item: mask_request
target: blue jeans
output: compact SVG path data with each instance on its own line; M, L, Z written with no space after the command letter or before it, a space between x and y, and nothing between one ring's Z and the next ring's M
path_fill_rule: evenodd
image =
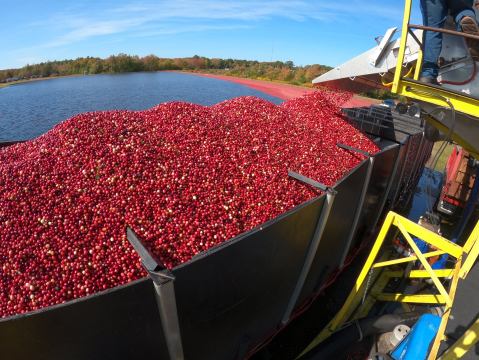
M425 26L443 28L449 10L458 25L464 16L470 16L475 18L475 13L472 7L475 0L421 0L421 10L423 17L423 22ZM442 47L442 33L426 31L423 37L424 51L424 55L421 76L437 78L438 74L438 61Z

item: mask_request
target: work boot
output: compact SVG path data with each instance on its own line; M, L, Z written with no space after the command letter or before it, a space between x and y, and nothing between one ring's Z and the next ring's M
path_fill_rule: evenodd
M476 20L472 17L468 16L465 16L461 19L460 24L462 32L473 35L479 36L479 27ZM470 51L472 57L477 57L479 54L479 40L470 39L466 38L466 42Z
M426 84L439 86L440 85L437 80L437 78L429 76L421 76L419 79L419 81Z

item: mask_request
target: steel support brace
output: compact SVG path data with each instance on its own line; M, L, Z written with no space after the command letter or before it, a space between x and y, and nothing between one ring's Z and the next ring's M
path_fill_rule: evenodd
M368 153L369 157L367 161L368 161L368 165L365 179L363 185L358 205L357 205L351 229L346 242L345 250L342 255L340 263L340 266L343 266L347 256L350 250L354 237L356 234L357 228L361 214L362 214L363 207L370 181L375 159L374 156L370 156Z
M414 179L415 174L417 170L417 165L416 167L419 158L420 152L423 147L423 144L425 140L425 134L423 131L422 136L420 142L419 147L414 158L414 166L410 173L408 177L407 184L408 187L412 179ZM408 199L408 203L410 199L411 194Z
M282 319L282 325L287 324L295 307L302 290L308 274L314 259L328 219L337 192L333 189L325 186L301 175L293 172L288 172L288 174L298 180L322 190L326 192L326 197L312 238L299 276ZM311 184L313 183L311 182L319 184L316 186Z
M289 170L287 175L299 181L316 188L321 190L322 191L327 191L328 187L327 186L307 177L298 173Z
M366 157L371 157L371 154L368 152L354 147L339 143L337 143L337 145L338 147L343 149L346 150L353 152L359 153L365 156Z
M398 176L398 181L397 186L395 190L394 196L392 198L392 207L393 209L396 205L400 191L405 186L402 186L404 182L403 179L406 166L406 161L408 156L411 137L409 135L407 143L405 145L401 144L400 153L404 146L404 160L402 163L402 165L399 177Z
M163 331L168 349L170 360L180 360L184 359L183 349L176 303L174 284L175 276L159 262L144 246L135 233L131 228L127 227L127 238L135 250L140 256L143 266L147 271L153 282L155 294L161 320Z
M423 132L419 147L419 148L414 159L414 167L411 172L408 178L408 182L407 183L408 185L413 181L419 176L419 172L418 174L420 163L420 159L422 159L420 156L422 155L424 150L424 146L427 140L426 141L425 133ZM406 204L410 202L414 192L410 191Z
M398 169L400 154L401 147L398 145L398 150L396 156L392 174L391 175L388 182L385 193L381 202L381 204L372 225L371 229L374 231L380 219L385 206L389 196L391 190L392 184L396 176L397 171Z

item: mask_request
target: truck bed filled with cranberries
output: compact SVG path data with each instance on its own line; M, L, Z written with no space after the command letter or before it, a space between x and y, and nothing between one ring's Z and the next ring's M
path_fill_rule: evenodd
M287 170L292 170L328 185L333 184L365 158L361 155L338 147L338 142L373 153L379 150L372 141L341 118L338 106L348 98L347 94L318 92L285 102L278 106L255 97L244 97L226 101L210 107L178 102L166 103L144 111L113 111L85 113L64 121L39 138L0 149L0 317L23 313L92 294L145 276L138 257L126 238L125 226L131 226L150 249L167 267L172 268L189 260L195 255L269 220L318 195L314 189L288 177Z

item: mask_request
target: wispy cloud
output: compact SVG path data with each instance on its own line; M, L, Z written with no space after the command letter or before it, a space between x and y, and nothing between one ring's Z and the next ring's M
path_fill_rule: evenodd
M103 11L99 14L84 10L76 13L56 14L49 19L31 25L40 26L54 26L63 33L38 46L44 48L59 47L88 39L94 37L117 34L128 32L129 36L139 37L144 36L155 36L188 32L223 30L230 30L253 27L258 21L278 17L296 21L304 21L310 19L320 21L350 21L355 18L367 16L373 18L394 19L398 21L401 11L389 1L379 2L352 0L347 2L291 0L279 0L275 1L261 0L235 0L231 1L215 0L185 0L169 1L162 0L151 3L132 2L121 6ZM185 21L189 22L186 27ZM205 21L209 22L206 26Z
M250 25L243 25L239 24L231 25L215 25L197 24L199 25L180 26L170 26L166 25L162 26L155 26L150 29L137 32L133 33L130 37L148 37L165 35L169 35L193 32L214 31L223 31L245 29L249 29L253 27Z

